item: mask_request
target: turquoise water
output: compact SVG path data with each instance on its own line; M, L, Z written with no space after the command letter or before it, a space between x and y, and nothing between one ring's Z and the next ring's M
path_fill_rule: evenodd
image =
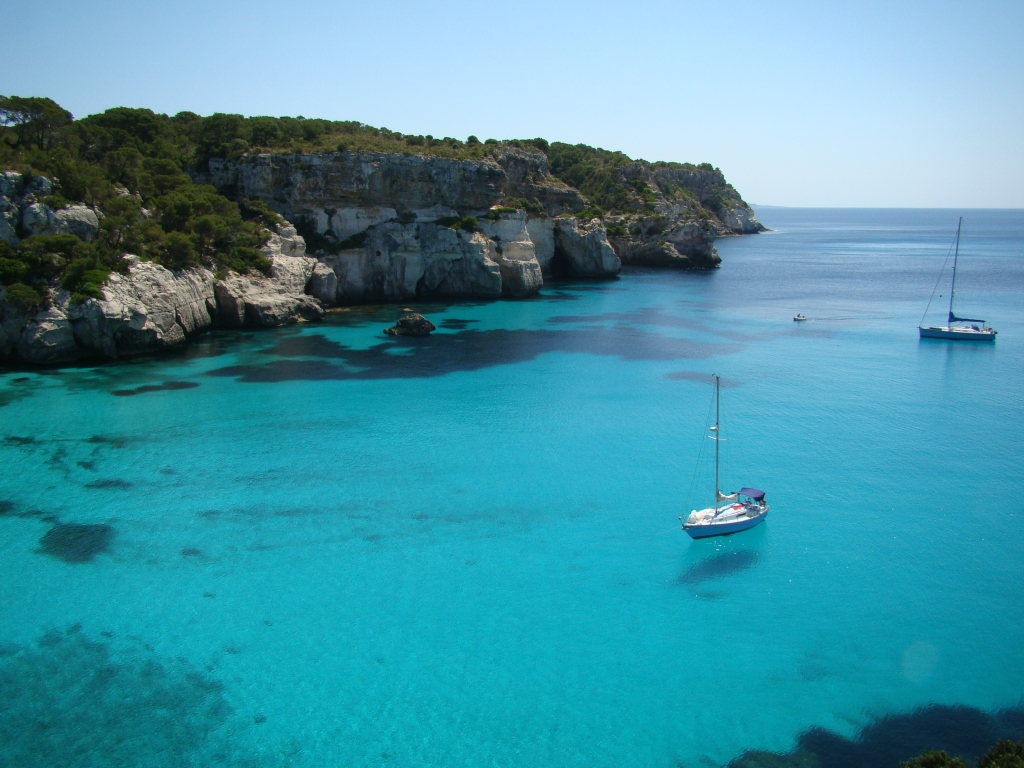
M714 766L751 749L785 751L814 726L851 738L882 716L936 703L990 710L1018 706L1024 693L1024 495L1024 211L972 211L966 216L957 302L964 315L980 314L1001 332L994 345L918 340L916 328L954 233L957 211L761 209L757 213L772 233L718 241L723 268L699 274L630 268L616 282L559 284L532 301L418 306L440 329L427 340L392 340L380 334L400 307L331 314L328 322L259 333L209 335L175 356L87 368L0 373L0 686L0 765L12 765L497 766ZM726 435L723 485L763 487L773 508L765 524L738 536L693 542L679 530L677 516L709 502L708 479L694 472L711 400L710 373L722 374Z

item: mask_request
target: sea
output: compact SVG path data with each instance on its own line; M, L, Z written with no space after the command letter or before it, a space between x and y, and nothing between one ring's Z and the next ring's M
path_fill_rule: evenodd
M536 299L351 308L319 322L266 331L210 333L169 355L52 369L0 371L0 766L267 766L587 766L891 766L933 747L974 759L1001 736L1024 736L1024 210L805 209L756 207L768 233L718 240L722 268L704 273L628 267L613 281L552 283ZM713 375L721 376L721 487L764 489L771 510L764 524L735 536L692 541L679 519L712 502ZM949 301L950 249L962 214L955 312L985 319L1000 332L995 343L919 340L919 322L943 322ZM395 339L381 333L408 307L438 325L429 339Z

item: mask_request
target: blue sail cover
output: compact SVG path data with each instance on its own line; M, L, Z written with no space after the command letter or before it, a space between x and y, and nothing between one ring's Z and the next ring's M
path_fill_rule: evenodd
M741 494L749 497L757 501L764 500L765 492L754 488L743 487L739 492Z
M985 321L980 319L976 319L957 317L950 310L948 317L948 321L951 325L954 322L973 322L984 323Z

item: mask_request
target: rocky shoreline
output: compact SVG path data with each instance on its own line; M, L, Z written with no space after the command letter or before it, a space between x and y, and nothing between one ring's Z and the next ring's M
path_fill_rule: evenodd
M691 269L713 269L721 263L713 244L716 237L764 230L739 196L722 200L723 178L718 170L681 170L637 162L617 169L623 183L645 191L647 204L637 213L599 218L586 216L586 198L548 173L545 155L509 148L479 161L362 151L315 154L265 154L234 160L213 159L190 173L196 183L209 183L231 200L260 200L285 218L261 250L272 263L269 275L218 273L204 267L175 271L129 255L127 274L111 273L102 297L72 303L70 293L54 284L46 307L25 312L0 289L0 364L56 365L91 359L114 359L177 347L194 335L216 328L266 328L323 318L326 308L365 303L403 302L426 299L516 299L535 295L552 278L614 278L624 263ZM0 237L17 244L19 236L66 233L87 241L97 234L104 212L81 204L54 210L40 200L53 188L49 179L8 172L0 176ZM701 189L713 189L719 215L713 220L700 202ZM685 197L661 193L676 188L689 190Z

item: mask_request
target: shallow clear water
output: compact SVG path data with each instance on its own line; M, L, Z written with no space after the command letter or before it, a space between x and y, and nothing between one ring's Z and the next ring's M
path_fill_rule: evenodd
M718 241L724 266L711 274L631 269L610 283L559 284L532 301L416 306L440 327L430 339L395 341L380 334L401 308L345 312L323 323L259 333L207 335L179 355L90 368L0 373L0 686L0 764L87 765L110 753L133 765L674 766L723 764L747 749L789 750L800 733L818 725L850 738L879 716L934 703L993 709L1018 705L1024 692L1024 500L1024 211L971 211L965 220L957 298L963 314L981 314L1001 332L994 345L918 340L916 327L956 228L956 211L762 209L758 213L772 233ZM763 487L773 508L765 524L738 536L693 542L679 530L677 517L709 502L708 476L694 471L711 402L710 373L722 374L726 442L722 485Z

